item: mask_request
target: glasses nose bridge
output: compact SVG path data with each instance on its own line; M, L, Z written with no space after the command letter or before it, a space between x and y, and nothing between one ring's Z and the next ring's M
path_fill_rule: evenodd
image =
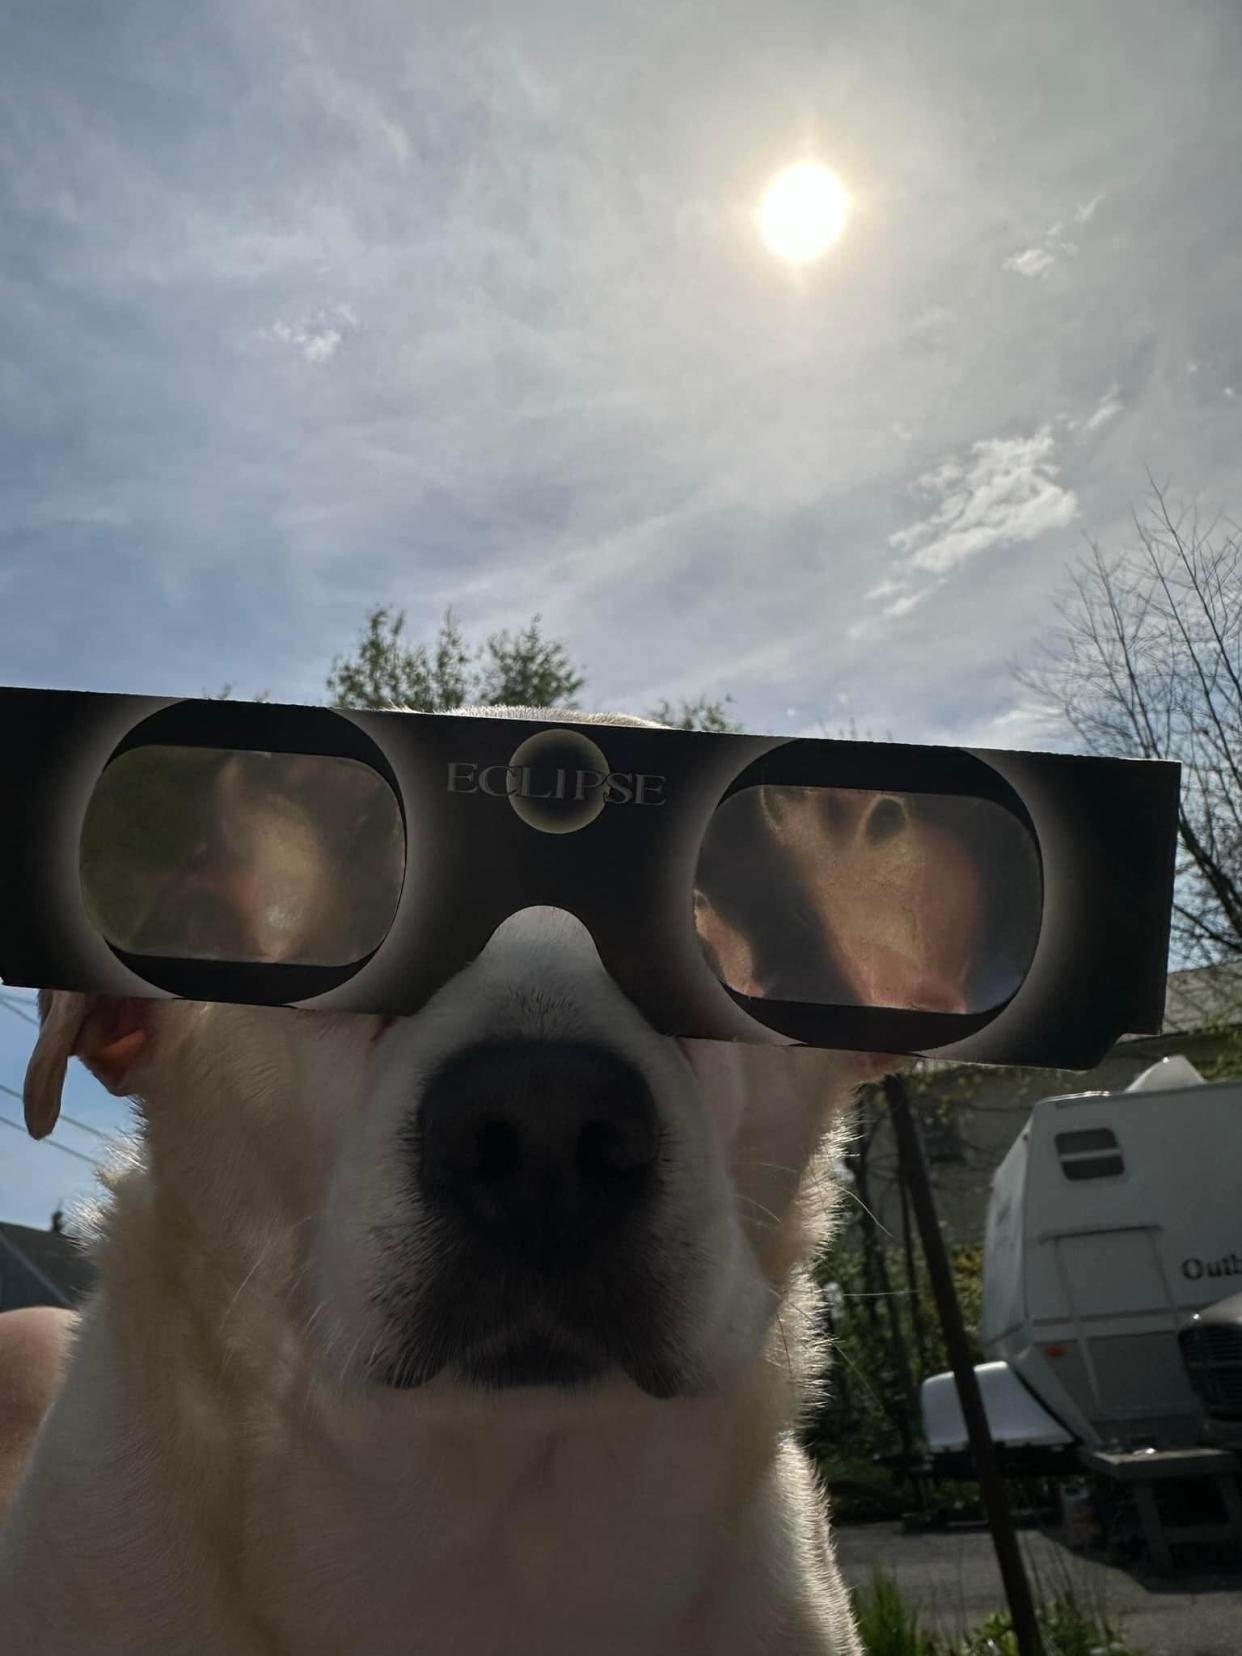
M555 903L530 902L508 912L491 931L480 953L479 960L486 960L489 954L495 959L514 949L542 953L552 951L563 968L606 970L599 944L587 922L571 908Z

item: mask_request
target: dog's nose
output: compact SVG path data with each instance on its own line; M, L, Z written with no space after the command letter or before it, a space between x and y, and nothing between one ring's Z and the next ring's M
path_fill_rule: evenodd
M415 1139L419 1188L432 1211L548 1267L579 1250L607 1241L642 1205L655 1187L660 1125L650 1090L639 1072L612 1052L586 1044L517 1042L468 1048L435 1075L422 1102Z

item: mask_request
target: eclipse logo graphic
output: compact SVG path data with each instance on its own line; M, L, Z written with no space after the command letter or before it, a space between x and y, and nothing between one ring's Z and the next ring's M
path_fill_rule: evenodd
M507 765L478 766L472 762L454 761L448 765L448 791L458 793L480 793L508 799L519 818L541 832L561 834L577 831L595 819L607 804L663 805L664 776L645 773L612 772L601 749L580 731L552 728L538 733L518 746Z

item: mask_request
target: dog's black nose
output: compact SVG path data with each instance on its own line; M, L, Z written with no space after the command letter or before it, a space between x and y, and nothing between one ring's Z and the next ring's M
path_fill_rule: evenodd
M550 1268L570 1254L608 1240L643 1203L655 1185L660 1135L654 1101L643 1077L621 1058L601 1048L583 1044L516 1042L471 1047L435 1075L421 1104L415 1137L418 1178L423 1197L434 1212Z

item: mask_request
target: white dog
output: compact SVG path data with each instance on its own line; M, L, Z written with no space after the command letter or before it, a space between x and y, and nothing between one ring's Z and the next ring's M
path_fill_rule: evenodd
M834 1209L832 1183L816 1175L837 1142L853 1091L882 1061L855 1055L671 1040L654 1032L608 977L583 926L558 910L527 910L502 925L481 955L414 1017L396 1020L187 1002L126 1003L48 993L26 1093L32 1131L50 1131L71 1054L139 1105L142 1151L114 1175L94 1243L100 1286L80 1318L67 1375L39 1431L0 1538L0 1645L9 1656L636 1656L847 1656L860 1650L813 1473L795 1441L807 1348L800 1276Z

